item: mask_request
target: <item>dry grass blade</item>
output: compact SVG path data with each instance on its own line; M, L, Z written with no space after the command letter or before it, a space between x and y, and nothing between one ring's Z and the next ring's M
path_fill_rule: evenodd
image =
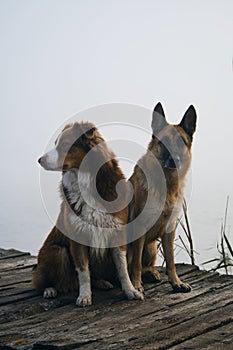
M188 254L191 260L191 264L194 265L195 265L194 251L194 247L193 242L191 230L188 215L187 204L184 198L183 206L184 222L179 219L178 218L178 222L183 230L187 239L189 244L189 249L188 247L185 243L182 237L179 234L179 238L185 250Z
M230 242L227 237L225 233L223 233L223 236L226 243L229 251L231 255L232 259L233 257L233 248L231 246Z
M181 235L178 236L180 241L182 245L181 246L176 243L175 242L175 246L180 247L180 248L185 250L189 256L192 265L195 265L195 261L194 254L195 253L192 236L189 220L188 215L187 204L185 200L184 198L183 206L184 222L179 219L178 217L177 223L177 227L179 223L188 241L188 246L185 242ZM158 250L161 255L163 258L164 259L164 256L161 243L160 241L158 244ZM163 262L164 265L164 260Z
M210 270L215 271L224 269L226 274L226 275L230 274L232 266L233 266L233 249L229 240L226 234L226 230L227 218L229 202L229 197L228 195L227 199L225 211L224 220L221 226L220 241L220 243L217 243L217 250L219 253L219 257L215 258L203 263L204 264L206 264L214 262L218 262L216 266Z

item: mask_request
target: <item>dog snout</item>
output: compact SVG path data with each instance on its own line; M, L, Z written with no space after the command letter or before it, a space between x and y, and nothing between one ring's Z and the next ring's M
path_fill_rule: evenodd
M164 163L165 168L172 169L180 169L181 165L181 160L179 155L169 155L165 162Z
M62 169L62 165L59 165L58 160L58 154L56 150L53 150L46 153L38 159L38 163L46 170L56 171L60 171Z

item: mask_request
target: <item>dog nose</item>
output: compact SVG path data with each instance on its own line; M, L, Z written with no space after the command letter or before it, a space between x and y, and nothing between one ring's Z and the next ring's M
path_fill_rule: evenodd
M169 156L166 160L164 164L165 168L174 169L180 169L181 165L181 160L179 155L169 155Z
M38 160L38 163L41 164L42 157L41 156Z
M174 163L175 166L178 170L180 168L181 160L179 155L176 154L172 156L171 159Z

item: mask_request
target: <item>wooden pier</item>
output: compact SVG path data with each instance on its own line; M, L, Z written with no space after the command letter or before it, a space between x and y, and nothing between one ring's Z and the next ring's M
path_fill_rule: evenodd
M60 295L54 300L43 300L42 296L37 294L31 285L32 269L37 260L28 253L12 250L6 250L0 249L0 282L1 289L0 307L0 349L59 349L63 350L76 349L92 350L97 349L142 349L147 350L152 349L161 350L170 349L174 350L183 349L233 350L233 276L225 276L200 270L198 267L185 264L178 264L177 269L180 276L192 285L193 289L191 293L185 294L177 294L173 293L162 268L159 268L163 279L160 284L145 284L145 301L127 301L119 288L108 291L93 291L93 306L82 309L75 306L76 294Z

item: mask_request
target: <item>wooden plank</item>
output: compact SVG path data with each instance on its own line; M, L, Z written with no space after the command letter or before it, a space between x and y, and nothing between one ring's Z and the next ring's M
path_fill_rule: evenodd
M25 283L31 281L32 272L32 268L28 268L30 269L26 269L23 271L15 271L14 269L13 273L9 274L4 275L6 276L1 275L0 282L0 288L10 286L23 282Z
M29 256L32 255L28 252L22 252L14 249L10 249L4 250L6 249L0 249L0 261L7 259L9 259L25 256Z
M187 340L182 343L182 348L191 350L202 349L204 348L210 350L232 350L233 346L233 331L232 333L233 328L232 323L227 323L229 324L223 325L215 329L210 330L208 334L205 333L197 336L193 338ZM179 345L173 346L172 349L175 350L180 350L181 348L180 343Z
M3 259L10 262L10 265L4 265L2 288L1 308L0 313L1 319L0 342L12 349L56 349L65 350L82 348L87 350L98 349L155 349L159 350L174 349L207 349L215 349L215 345L221 350L232 343L233 308L233 297L232 293L233 277L226 277L200 270L196 266L177 264L178 275L193 286L192 292L187 294L177 294L173 293L162 268L159 268L163 279L162 283L145 285L145 301L127 301L119 288L108 291L93 291L93 305L85 309L81 309L75 306L76 293L60 295L55 300L45 300L32 289L30 282L32 270L28 258L17 256L11 260ZM14 269L14 259L16 264Z
M14 294L8 295L1 297L0 304L0 306L8 304L12 304L22 300L26 300L33 297L38 296L38 292L37 292L33 289L28 289L26 290L22 290L19 292Z
M37 258L26 255L28 256L21 256L14 258L5 259L0 261L0 273L10 271L17 269L22 269L27 267L31 267L35 266L36 262L36 259Z
M199 315L198 319L193 318L186 320L180 325L176 326L175 319L171 319L170 317L161 319L159 316L153 321L147 322L135 320L134 324L129 328L128 323L125 329L117 327L117 332L113 333L108 332L108 335L104 334L104 338L95 343L90 347L85 345L82 349L95 349L102 348L100 349L108 348L109 344L114 349L135 349L139 348L148 349L154 349L163 350L171 348L176 345L184 343L185 341L196 337L199 335L204 334L208 335L211 330L219 328L225 324L232 324L233 320L230 318L219 317L219 311L215 313L211 311L209 315ZM232 313L232 307L228 310L222 310ZM96 334L101 331L102 328L98 328ZM88 332L85 336L88 338Z
M123 333L125 332L131 334L130 338L132 343L132 338L136 335L132 335L132 329L136 329L137 340L140 333L140 329L138 329L138 325L144 325L147 329L155 328L158 333L159 326L151 326L154 322L155 319L158 323L163 319L162 330L166 330L172 326L171 320L175 320L175 323L179 325L177 317L173 318L177 313L177 309L171 312L170 308L165 306L160 303L155 305L154 315L140 315L140 311L142 312L141 306L143 303L143 309L151 310L151 302L147 302L147 306L146 303L121 301L118 300L115 304L111 303L107 306L111 306L106 311L106 306L100 306L101 317L99 319L99 312L96 313L94 306L87 310L80 310L71 305L62 308L50 310L50 320L47 319L47 315L42 315L39 319L31 319L23 325L23 330L17 322L13 324L14 329L18 329L22 335L26 327L28 333L28 329L31 325L33 329L43 327L39 333L43 334L43 328L49 330L54 327L54 320L60 320L56 326L56 334L52 334L53 339L61 341L62 335L64 330L58 325L69 325L69 336L74 331L83 334L85 338L89 339L94 337L99 339L98 335L104 331L107 342L109 337L117 337L118 333ZM82 326L81 329L79 325L83 320L83 312L85 312L86 319L88 319L88 327ZM85 339L77 339L77 335L75 338L79 343L83 343ZM188 315L190 323L194 323L192 319L190 321L190 309ZM143 336L149 332L142 329ZM185 316L181 314L181 321L184 322L183 317ZM170 317L171 319L166 327L165 326ZM118 315L113 321L113 316ZM51 333L50 334L48 340L51 338ZM206 310L209 310L208 305ZM39 326L36 324L39 321ZM183 306L179 308L182 310Z

